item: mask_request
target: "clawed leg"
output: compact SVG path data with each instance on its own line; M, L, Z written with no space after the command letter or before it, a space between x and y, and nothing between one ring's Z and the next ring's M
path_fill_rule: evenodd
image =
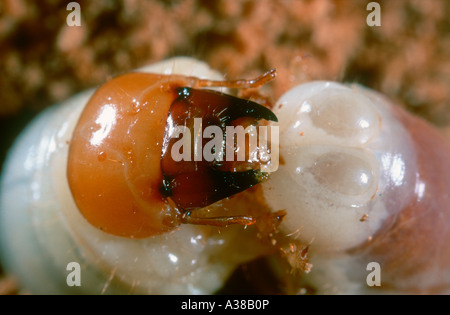
M202 79L191 77L193 85L198 88L207 87L223 87L241 89L254 88L259 87L267 83L275 78L276 74L276 69L272 69L254 79L247 79L229 80L221 81Z
M188 212L183 213L181 219L181 223L185 224L204 225L209 225L213 226L224 227L235 224L249 226L247 225L252 225L257 222L256 218L252 216L242 215L231 216L209 217L191 217L191 211L186 211ZM286 214L285 210L281 210L269 214L269 216L260 217L269 222L264 222L270 226L269 230L272 232L276 230L277 227Z
M191 212L187 212L182 215L182 223L186 224L203 225L209 225L213 226L224 227L235 224L248 226L254 224L256 221L254 217L242 215L234 216L228 216L214 217L206 218L192 217L190 216Z

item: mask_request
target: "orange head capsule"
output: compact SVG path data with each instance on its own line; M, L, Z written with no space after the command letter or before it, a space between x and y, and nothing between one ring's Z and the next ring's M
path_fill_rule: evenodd
M236 223L241 224L250 224L254 222L253 218L245 216L198 219L189 217L190 211L207 206L217 201L244 190L261 181L265 176L254 167L239 168L239 162L222 162L193 159L178 161L172 157L173 147L179 139L172 137L172 132L177 126L186 128L194 133L194 122L201 122L202 131L209 126L217 124L224 132L226 127L244 119L246 123L256 125L260 119L277 121L276 117L269 109L256 103L213 91L198 88L217 86L240 88L257 87L272 79L276 73L272 70L254 80L212 81L178 75L163 75L144 73L129 73L110 80L98 89L86 106L75 129L70 146L68 166L68 181L74 199L83 216L93 225L108 233L131 238L143 238L169 231L182 223L225 225Z

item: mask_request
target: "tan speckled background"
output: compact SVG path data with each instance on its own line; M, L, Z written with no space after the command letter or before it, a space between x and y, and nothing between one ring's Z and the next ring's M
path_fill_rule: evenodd
M112 76L146 64L179 55L186 55L203 59L230 78L251 77L271 68L278 68L278 78L268 86L274 100L294 84L307 80L324 79L361 83L384 93L437 126L446 134L450 134L450 0L380 0L382 26L370 28L366 23L368 1L354 0L278 0L243 1L231 0L211 1L207 0L165 1L128 0L124 1L77 1L81 6L81 27L69 27L66 23L68 1L2 0L0 5L0 126L2 133L0 140L0 163L4 157L13 140L20 131L40 110L86 88L100 84ZM12 286L0 281L0 291L10 291Z

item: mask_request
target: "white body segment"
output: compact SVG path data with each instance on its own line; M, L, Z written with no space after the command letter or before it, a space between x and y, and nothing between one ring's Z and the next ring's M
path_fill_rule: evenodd
M283 162L276 173L271 174L271 179L263 184L265 199L273 210L285 209L287 214L280 226L281 232L305 243L310 243L312 271L306 278L324 293L357 293L362 288L367 288L364 277L368 274L364 265L357 262L357 257L346 256L347 251L369 242L388 217L403 209L413 199L416 186L416 156L412 142L407 130L391 115L389 102L379 95L359 86L347 86L331 82L311 82L293 88L280 98L273 110L279 119L280 131L280 155Z
M254 243L240 242L242 227L227 229L220 234L208 227L184 225L169 233L163 235L140 240L126 239L107 234L91 226L78 211L69 188L66 174L69 143L78 118L93 92L91 89L41 114L22 134L9 154L2 177L0 222L1 260L7 272L16 276L26 291L39 294L114 294L118 293L157 294L211 294L221 287L228 276L238 264L257 255L258 250ZM217 80L223 79L220 74L210 69L205 63L189 58L175 58L138 70L168 74L173 73ZM81 267L81 286L68 286L66 280L71 270L65 270L70 262L78 262Z

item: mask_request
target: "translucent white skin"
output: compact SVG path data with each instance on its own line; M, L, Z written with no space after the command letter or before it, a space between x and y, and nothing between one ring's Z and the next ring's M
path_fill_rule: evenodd
M18 277L22 287L29 292L41 294L114 294L118 293L155 294L210 294L219 289L232 271L237 265L259 254L258 245L251 242L241 242L243 227L232 227L217 233L217 228L187 225L183 225L169 233L140 240L126 239L107 234L93 227L82 217L73 200L67 181L66 174L69 143L78 118L94 90L90 90L80 94L61 104L47 110L31 123L18 139L10 152L2 174L0 223L1 260L7 272ZM177 57L138 70L144 72L188 75L207 79L220 80L224 78L204 63L191 58ZM81 266L81 287L69 287L65 281L71 270L66 270L69 262L78 262Z
M376 232L387 216L386 207L388 201L391 208L402 209L410 200L412 182L404 172L404 164L414 168L416 163L410 138L406 130L390 115L388 107L367 95L359 86L349 87L334 82L311 82L293 88L279 99L274 110L279 119L280 131L280 153L285 163L271 176L271 180L263 184L265 188L265 196L272 209L286 209L289 213L280 228L287 233L296 233L301 240L312 244L311 249L317 252L328 253L342 252L360 244ZM403 198L387 200L392 190L402 194Z
M284 209L288 212L280 227L280 232L302 243L310 244L309 253L313 269L303 280L315 288L318 293L363 293L369 288L366 283L368 256L354 254L354 249L369 248L372 240L381 229L386 227L386 219L400 217L401 210L422 199L425 190L433 195L433 188L422 183L414 141L409 132L393 113L393 108L389 101L379 94L359 86L348 86L332 82L319 81L300 85L290 90L278 100L274 110L279 119L280 133L280 155L284 161L268 181L262 184L266 201L273 210ZM411 287L418 291L434 284L449 283L448 267L438 253L428 259L435 259L425 273L418 270L410 276L401 278L395 285L404 288ZM404 253L415 253L414 241L406 242L394 238L383 249L392 258L398 255L397 270L389 270L394 275L403 274L402 265L407 271L414 262L410 259L402 264ZM438 219L448 220L448 209L442 209L443 213L428 213ZM436 231L437 237L448 237L448 227ZM411 240L424 241L432 238L419 235L411 236ZM420 217L411 219L412 224L420 224ZM448 250L448 245L441 248L443 256ZM386 258L379 256L380 261Z

